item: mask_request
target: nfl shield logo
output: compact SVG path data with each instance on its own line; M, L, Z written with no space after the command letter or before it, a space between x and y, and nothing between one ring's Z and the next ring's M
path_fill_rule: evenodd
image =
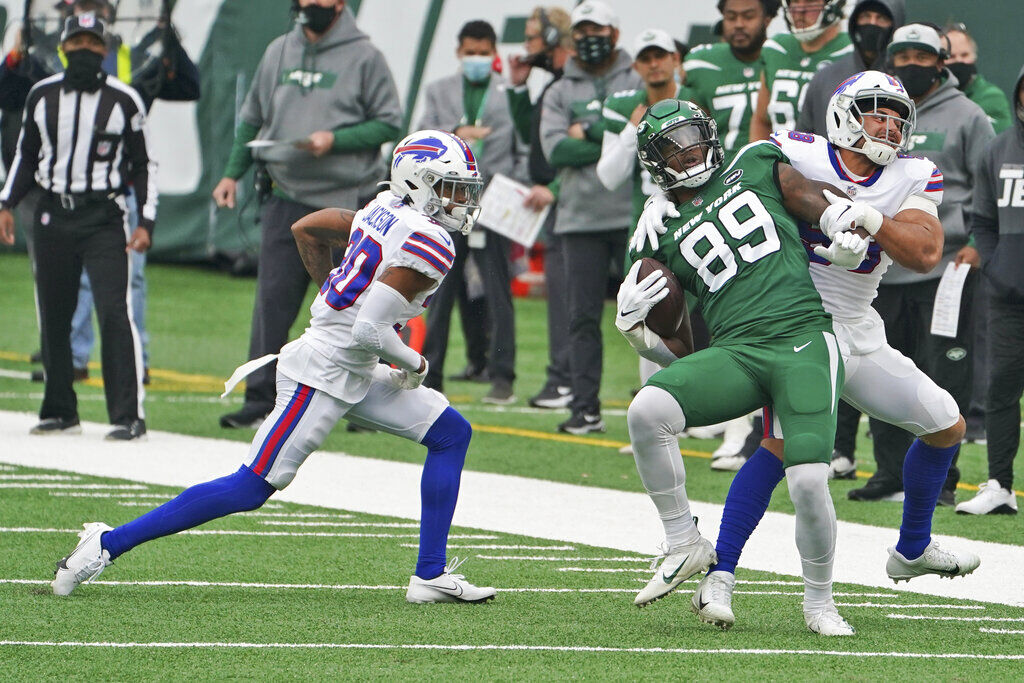
M78 16L80 26L84 28L93 28L95 25L96 18L94 13L89 12Z
M100 141L97 146L97 155L101 157L109 156L112 148L112 145L110 141Z

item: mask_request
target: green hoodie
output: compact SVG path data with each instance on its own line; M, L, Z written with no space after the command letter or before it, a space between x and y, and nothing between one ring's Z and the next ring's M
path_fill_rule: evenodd
M997 135L1010 127L1013 121L1008 101L1005 94L995 85L987 81L978 73L962 91L972 101L979 105L988 117Z

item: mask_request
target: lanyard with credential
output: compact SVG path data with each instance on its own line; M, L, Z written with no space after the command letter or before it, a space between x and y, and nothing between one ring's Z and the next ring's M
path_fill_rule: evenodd
M481 125L483 116L488 100L490 88L490 82L489 82L482 96L475 116L471 125L465 113L463 113L458 126L470 125L478 127ZM479 139L469 145L471 149L477 158L482 157L485 145L485 139Z

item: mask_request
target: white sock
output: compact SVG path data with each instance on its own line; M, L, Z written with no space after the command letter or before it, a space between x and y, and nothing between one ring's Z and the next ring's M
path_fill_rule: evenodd
M644 386L633 400L627 413L627 421L637 469L644 486L655 505L665 528L666 538L670 549L693 543L701 538L693 520L685 489L685 472L677 436L685 427L685 418L679 405L669 393L654 386Z
M832 569L835 549L836 529L836 519L833 503L828 490L828 463L807 463L786 468L786 478L796 517L796 544L801 557L805 589L804 612L816 611L833 603L832 590Z

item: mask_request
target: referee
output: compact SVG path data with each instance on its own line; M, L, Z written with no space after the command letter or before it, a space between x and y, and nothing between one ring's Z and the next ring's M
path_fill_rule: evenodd
M108 51L103 22L90 13L67 18L60 43L68 65L64 72L38 82L28 95L18 149L0 199L0 241L13 244L15 220L11 211L36 183L43 191L34 219L36 254L36 287L41 325L41 345L46 384L39 422L30 432L34 434L80 433L70 345L70 325L77 302L79 280L83 266L92 282L102 341L102 369L109 418L114 427L106 439L131 441L145 435L140 338L131 316L130 263L148 248L156 212L155 167L147 152L145 109L136 91L103 73L101 64ZM125 195L129 184L135 187L140 215L139 227L130 231Z

